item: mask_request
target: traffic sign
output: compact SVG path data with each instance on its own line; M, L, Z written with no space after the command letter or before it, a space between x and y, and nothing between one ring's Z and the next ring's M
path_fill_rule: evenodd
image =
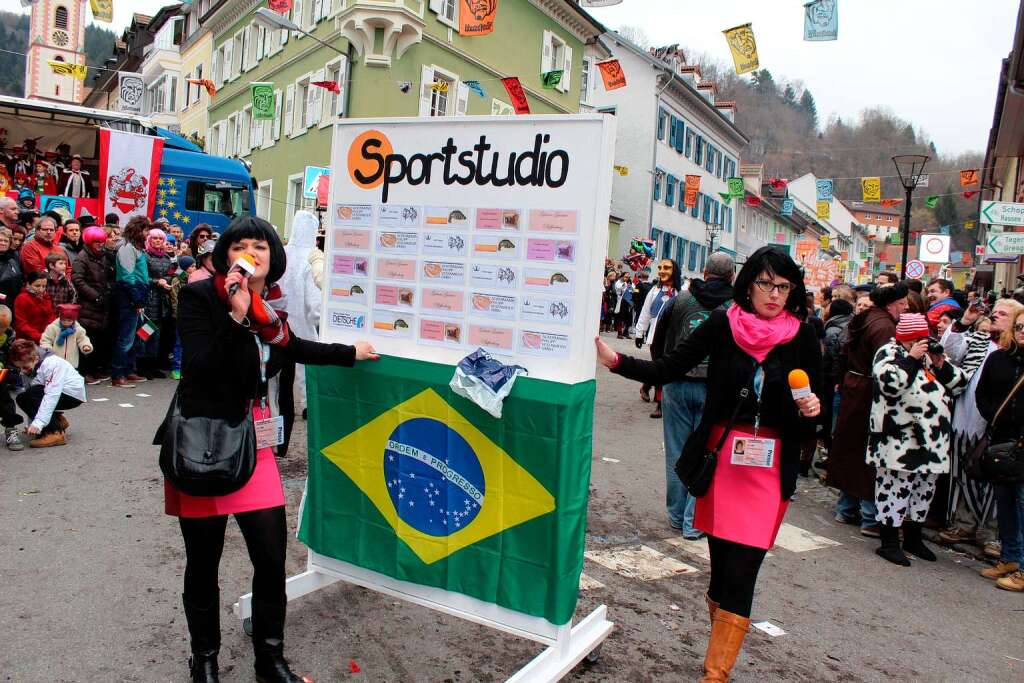
M950 237L946 235L939 235L929 234L921 238L919 253L919 260L924 262L939 263L945 263L949 261L950 241Z
M910 261L907 263L906 274L907 278L912 279L917 279L924 275L925 267L922 261L915 259Z
M981 206L980 219L982 223L1015 226L1024 226L1024 203L997 202L995 201L982 201Z
M331 176L331 169L326 167L306 166L303 181L303 197L307 199L317 199L317 190L319 183L318 178L322 175Z
M1024 233L1005 233L990 234L987 246L987 255L1017 255L1024 254Z

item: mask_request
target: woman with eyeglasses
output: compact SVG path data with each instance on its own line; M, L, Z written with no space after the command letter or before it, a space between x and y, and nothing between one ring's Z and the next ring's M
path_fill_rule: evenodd
M684 482L693 483L706 462L706 453L718 449L710 485L696 503L694 527L708 533L711 564L710 584L706 597L711 623L711 635L704 662L704 681L727 681L747 632L758 571L768 549L772 547L796 485L802 435L813 433L821 405L817 396L821 372L821 347L813 328L806 323L806 292L800 268L788 255L772 247L762 247L747 260L734 282L734 304L727 310L717 310L680 345L651 362L618 354L597 337L597 360L619 375L658 386L680 380L707 357L708 361L708 392L701 422L686 443L675 470ZM810 391L797 400L787 380L793 370L804 370L810 379Z

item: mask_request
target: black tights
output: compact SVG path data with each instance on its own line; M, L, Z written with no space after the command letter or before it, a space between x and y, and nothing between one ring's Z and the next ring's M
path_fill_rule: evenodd
M252 584L253 600L283 613L286 602L285 583L285 562L287 538L287 525L284 505L272 508L234 514L235 518L243 535L254 570ZM219 596L218 569L223 548L227 519L227 515L201 518L179 518L187 559L184 580L184 596L189 603L204 606L216 602Z
M709 536L708 541L710 553L711 573L709 595L723 610L745 617L750 616L755 586L759 569L767 551L765 550Z

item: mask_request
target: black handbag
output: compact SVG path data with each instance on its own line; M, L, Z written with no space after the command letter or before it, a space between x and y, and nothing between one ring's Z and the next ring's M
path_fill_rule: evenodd
M709 450L704 446L702 455L696 465L685 471L681 466L685 460L682 456L678 459L675 467L677 475L686 487L688 493L696 497L703 497L710 488L717 465L719 454L725 443L729 434L733 427L743 404L750 394L750 390L745 384L740 393L732 414L718 442L713 449ZM699 436L696 431L693 436ZM757 365L754 370L756 374Z
M1024 433L1019 433L1017 439L992 443L992 435L994 426L1014 397L1024 384L1024 372L1020 378L999 407L981 438L968 455L967 474L972 478L982 481L999 484L1013 484L1024 481Z
M243 487L251 478L256 466L256 439L250 403L245 418L235 424L223 418L194 417L186 418L181 415L177 391L164 422L158 431L156 441L161 445L159 460L161 470L170 483L181 492L193 496L220 496L232 493Z

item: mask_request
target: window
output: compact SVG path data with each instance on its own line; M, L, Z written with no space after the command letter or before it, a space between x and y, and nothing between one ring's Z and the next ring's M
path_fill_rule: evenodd
M464 115L468 107L468 87L459 81L458 75L440 68L435 65L422 65L421 70L421 88L418 112L418 116L443 116ZM492 102L492 115L495 107Z
M241 30L236 32L232 40L232 46L229 70L230 77L226 77L225 80L229 80L238 77L242 70L246 46L246 30Z
M339 57L327 63L325 80L337 83L340 89L340 93L336 94L330 91L325 91L324 104L322 123L331 121L336 117L341 117L345 115L345 110L347 71L347 57Z
M657 127L657 140L665 140L665 134L666 124L669 116L667 112L663 109L659 111Z
M251 104L238 113L236 128L238 140L237 149L237 153L240 157L248 155L251 150Z
M54 13L54 22L55 28L67 30L68 28L68 9L62 5L57 7Z
M581 73L581 103L589 103L593 101L593 97L596 86L596 79L594 78L595 64L594 58L586 57L582 60ZM659 126L661 125L659 118Z
M678 128L677 123L677 119L673 116L667 113L669 123L668 144L671 147L675 147Z
M249 187L220 182L215 184L198 181L189 181L186 188L186 210L225 214L232 218L241 215L249 210Z
M697 258L699 246L696 242L690 242L689 246L688 269L691 271L695 271L697 268Z
M279 140L281 135L283 102L282 91L279 89L275 91L275 106L274 119L272 122L272 136L267 142L267 146L272 145L275 141Z
M675 124L676 132L674 144L673 146L678 153L682 154L684 150L685 134L686 126L684 121L680 119L681 120L676 120Z
M541 61L541 74L556 70L563 70L562 76L556 88L560 92L566 92L570 89L571 81L572 50L565 41L551 31L544 31L543 38Z
M662 258L671 258L672 250L675 236L671 233L665 232L663 235Z
M696 146L694 155L693 159L696 164L700 165L703 163L704 155L704 141L702 136L698 135L696 137Z
M664 176L664 172L657 168L654 178L654 182L653 197L655 201L659 201L661 194L661 188Z
M693 145L695 134L692 128L687 128L686 132L685 147L685 156L688 158L692 158Z
M224 144L224 150L223 155L229 157L234 155L236 150L235 143L235 133L236 115L233 114L227 118L223 134Z
M678 203L678 210L685 214L686 210L685 199L685 179L680 182L680 187Z
M669 174L667 178L667 183L665 195L665 202L667 206L674 206L675 192L677 181L673 175Z
M201 97L202 86L196 84L195 89L195 94L191 101L194 103L199 101ZM195 79L203 79L203 66L201 63L196 66L195 73ZM185 87L191 87L189 84ZM188 97L186 97L186 101L188 101Z
M178 82L177 76L170 76L168 80L167 95L168 102L167 107L167 112L172 112L176 111L176 105Z
M308 74L295 83L292 134L293 137L301 134L305 132L309 100L310 80Z
M429 5L430 10L436 13L440 22L452 28L457 28L458 13L458 0L430 0Z
M698 192L694 206L690 210L691 217L695 218L699 216L702 195Z
M287 194L285 224L285 236L288 236L295 212L303 208L303 190L302 185L303 175L301 174L289 175L287 183Z
M706 263L707 251L707 246L701 245L700 250L700 263L699 268L703 271L705 267Z
M289 84L286 89L283 118L283 135L290 136L293 127L295 88L295 84Z
M218 152L219 137L218 139L219 126L215 124L208 129L206 137L206 151L210 154L216 155Z
M676 254L672 257L678 266L684 263L687 245L689 244L689 241L680 237L678 240Z
M182 43L184 21L184 17L174 17L166 22L157 32L153 42L153 48L159 50L171 50Z
M308 128L313 126L320 122L322 115L324 88L312 85L313 82L322 82L325 78L325 70L321 69L309 76L309 87L307 91L307 96L305 120L305 127Z

